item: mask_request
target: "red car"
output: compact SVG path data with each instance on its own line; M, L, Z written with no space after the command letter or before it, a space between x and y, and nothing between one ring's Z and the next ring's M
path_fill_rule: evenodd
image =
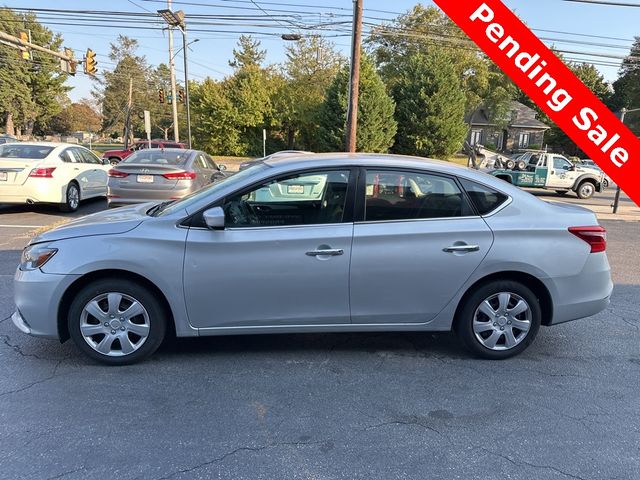
M137 141L128 150L113 150L105 151L102 156L102 160L108 159L110 164L115 165L126 158L134 152L143 149L149 148L149 141ZM178 148L182 149L186 148L185 144L161 140L151 140L151 148Z

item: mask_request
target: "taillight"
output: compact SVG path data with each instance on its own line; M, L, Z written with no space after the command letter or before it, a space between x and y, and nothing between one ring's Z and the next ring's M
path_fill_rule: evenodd
M606 249L606 229L600 226L587 226L583 227L569 227L569 232L573 234L590 245L592 253L604 252Z
M194 172L181 171L179 172L175 172L167 173L163 174L163 177L167 179L174 180L195 180L196 178L196 173Z
M129 174L116 169L114 169L113 168L108 171L108 175L109 177L118 178L124 178L128 176L129 176Z
M55 169L55 167L50 167L46 168L36 168L31 171L29 175L29 177L45 178L53 178L52 174Z

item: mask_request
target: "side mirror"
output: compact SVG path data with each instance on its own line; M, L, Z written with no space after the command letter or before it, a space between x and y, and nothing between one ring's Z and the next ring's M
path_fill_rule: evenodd
M223 229L225 225L225 215L224 210L220 207L213 207L203 212L203 218L206 224L209 229Z
M111 165L111 163L110 159L106 158L102 158L104 159L100 159L102 160L102 164L105 165Z
M223 164L218 164L218 167L220 171L225 171L227 170L227 166Z

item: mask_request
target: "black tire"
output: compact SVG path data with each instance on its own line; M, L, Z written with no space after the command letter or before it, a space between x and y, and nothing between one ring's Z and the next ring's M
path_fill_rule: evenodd
M556 193L559 195L564 196L569 192L566 190L556 190Z
M510 170L514 169L516 165L516 162L513 160L511 159L506 162L506 168Z
M519 160L518 162L517 160L517 169L521 171L525 171L527 167L527 163L523 160Z
M110 157L109 160L110 165L114 166L120 163L121 159L117 157Z
M583 199L589 199L595 194L596 188L595 184L588 180L584 180L586 181L581 182L577 188L576 191L578 198Z
M522 352L534 341L541 324L541 310L538 299L529 288L518 282L510 280L502 280L500 281L493 281L480 286L466 298L455 321L455 330L464 345L476 356L487 359L498 360L509 358ZM520 297L528 304L530 313L530 326L528 331L514 347L508 349L496 350L486 347L476 336L473 325L476 312L485 300L501 292L508 292ZM506 337L500 337L500 341L506 342ZM493 323L493 330L497 330L496 323ZM496 345L496 347L505 347L505 345ZM485 332L490 335L494 332Z
M78 185L74 180L68 184L65 195L65 202L60 205L59 209L63 212L73 212L77 210L81 199L80 196L80 189Z
M162 304L156 299L156 295L143 286L130 280L106 278L91 282L80 290L74 299L69 309L67 317L68 328L70 336L78 348L89 357L102 363L113 365L125 365L139 362L153 354L161 344L166 334L167 328L167 314ZM124 295L117 305L122 305L125 310L131 305L129 297L140 303L145 313L131 317L139 324L142 317L142 326L147 329L146 339L132 352L125 354L119 339L110 341L109 354L99 353L89 342L98 343L110 333L112 338L125 335L134 342L139 342L143 338L132 330L128 332L125 325L132 325L125 322L120 323L121 328L103 325L102 321L123 320L115 318L109 320L109 314L101 307L106 316L101 319L91 316L87 317L93 322L98 321L93 326L99 327L106 326L103 333L97 333L87 340L81 331L81 326L84 308L93 300L109 293L114 293ZM120 346L120 354L117 348L110 348L114 346ZM147 318L143 318L146 313Z

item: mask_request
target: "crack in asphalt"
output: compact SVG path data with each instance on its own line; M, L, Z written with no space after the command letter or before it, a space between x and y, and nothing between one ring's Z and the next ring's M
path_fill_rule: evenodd
M1 319L0 322L1 323L2 323L10 319L12 315L11 314L5 318Z
M4 344L14 350L15 352L24 357L31 357L43 360L43 358L36 354L23 353L21 345L16 344L12 344L10 336L6 334L0 334L0 338Z
M83 465L82 467L72 470L61 473L47 478L47 480L54 480L58 479L63 478L68 475L81 471L86 469Z
M0 398L7 395L21 392L31 388L36 385L47 382L57 376L57 371L61 363L66 359L59 359L56 363L51 374L44 378L28 384L18 389L2 392L0 392Z
M311 445L324 444L332 441L329 439L310 442L280 442L254 447L239 447L220 456L213 459L185 469L178 470L168 475L159 478L156 480L166 480L181 474L189 473L204 467L221 462L231 456L243 451L252 452L256 452L268 449L286 446L306 446Z
M506 460L512 464L518 466L526 465L527 466L538 469L544 469L553 471L569 478L573 478L579 480L587 480L586 478L566 472L557 468L557 467L546 465L539 465L531 463L521 459L514 459L508 456L488 449L480 446L476 448L490 454Z

